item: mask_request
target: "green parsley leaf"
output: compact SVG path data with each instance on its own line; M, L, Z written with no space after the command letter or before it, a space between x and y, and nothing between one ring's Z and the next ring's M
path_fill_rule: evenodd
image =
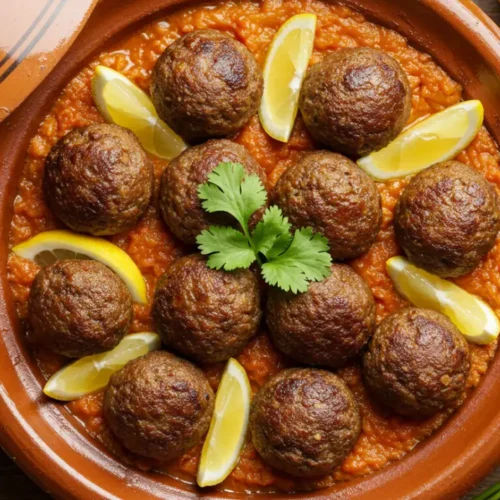
M327 240L318 233L313 233L312 228L303 228L296 231L292 242L286 251L262 266L262 273L266 282L273 286L278 286L284 290L298 293L308 291L308 281L320 281L330 275L331 256L328 252L329 248Z
M293 241L293 237L290 232L285 234L280 235L275 241L272 247L268 252L266 256L267 260L271 260L275 259L281 255L289 248L292 241Z
M320 281L330 275L331 258L327 240L319 234L314 234L311 228L298 229L292 237L290 223L278 206L269 207L253 232L249 233L248 222L253 213L265 205L267 193L258 175L246 175L242 165L237 163L220 163L208 177L208 182L200 186L198 192L203 208L208 212L226 212L233 216L240 224L242 232L232 227L212 226L197 236L198 246L203 255L208 255L207 266L213 269L230 271L240 268L248 268L256 260L262 267L262 273L267 283L295 293L307 291L310 281ZM263 265L261 259L265 261Z
M257 175L246 175L243 166L238 163L220 163L208 176L208 182L200 186L198 192L203 207L208 213L219 212L226 212L232 215L240 224L247 235L248 232L248 223L249 219L253 213L265 205L267 197L267 193L260 179Z
M230 227L212 226L207 230L203 230L196 240L203 255L209 255L207 265L213 269L231 271L240 268L248 268L256 259L256 255L254 251L251 247L247 238L242 232Z
M284 217L280 208L276 206L271 206L266 211L262 219L257 225L252 234L255 250L261 253L267 258L278 255L286 250L292 241L292 236L290 233L291 225L288 221L288 218Z

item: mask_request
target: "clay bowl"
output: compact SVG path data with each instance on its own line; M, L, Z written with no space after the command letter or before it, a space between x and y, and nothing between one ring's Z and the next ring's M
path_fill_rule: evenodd
M89 438L81 424L61 407L44 399L41 392L42 377L29 352L21 341L20 331L7 281L7 247L13 200L28 141L62 88L86 61L113 38L122 36L150 17L188 3L181 0L106 0L99 4L76 42L51 74L27 101L0 126L0 148L2 171L0 178L0 233L1 237L0 280L0 443L39 484L54 496L69 499L202 498L233 498L230 494L201 493L168 477L133 470L116 461L103 447ZM404 459L373 475L318 492L300 495L295 498L334 499L338 498L361 499L385 498L440 500L457 498L490 470L500 460L500 408L496 402L500 390L500 358L498 354L488 373L473 395L436 435L421 445ZM376 21L393 28L408 37L415 46L431 54L465 89L466 97L481 99L486 109L486 122L494 138L500 143L500 30L476 7L467 0L343 0Z
M36 0L17 0L13 2L6 2L2 6L3 24L0 33L0 122L10 114L43 80L66 52L85 24L98 0L78 0L78 2L40 2Z

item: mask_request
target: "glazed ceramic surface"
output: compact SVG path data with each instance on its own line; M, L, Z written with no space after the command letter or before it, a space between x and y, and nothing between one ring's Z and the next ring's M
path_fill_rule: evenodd
M6 1L2 3L2 28L0 32L0 121L6 118L39 84L49 73L68 49L84 25L98 0L22 0Z
M59 406L44 399L40 390L43 379L22 341L6 279L6 265L8 232L15 189L29 139L63 87L88 59L116 37L121 37L152 16L163 15L170 9L190 2L159 0L128 1L106 0L96 10L76 43L46 81L18 111L5 121L0 130L0 149L5 173L0 179L1 232L3 245L0 255L0 327L2 334L0 345L0 362L3 368L0 378L0 420L6 428L0 437L2 443L24 468L55 496L67 498L136 498L138 494L151 498L192 498L200 496L199 492L168 477L141 473L122 465L95 442L91 441L79 422ZM491 395L500 390L500 363L498 355L484 381L460 411L433 437L405 458L376 474L325 490L297 496L304 498L414 498L437 499L456 498L497 462L500 448L500 413ZM487 124L496 141L500 140L500 38L497 28L471 4L454 0L426 0L401 2L397 0L353 0L346 3L362 11L370 18L402 33L418 48L429 53L464 87L466 96L481 99L485 105ZM201 496L211 498L213 494L209 491ZM219 498L232 496L218 494Z

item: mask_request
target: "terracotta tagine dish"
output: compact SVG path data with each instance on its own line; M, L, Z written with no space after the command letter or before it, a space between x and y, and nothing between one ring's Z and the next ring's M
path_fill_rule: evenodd
M0 232L3 244L0 254L0 444L49 495L73 499L248 498L358 499L389 498L439 500L459 498L500 461L500 413L495 396L500 390L500 293L500 30L470 0L350 0L120 1L83 2L59 23L67 2L48 2L32 20L16 18L11 30L29 33L0 54L12 69L0 74L0 104L7 109L0 125ZM37 49L50 51L50 22L66 33L43 67Z
M71 0L67 2L39 2L31 0L20 0L15 2L7 2L2 7L4 22L0 39L0 121L6 118L45 78L69 48L85 24L98 0Z

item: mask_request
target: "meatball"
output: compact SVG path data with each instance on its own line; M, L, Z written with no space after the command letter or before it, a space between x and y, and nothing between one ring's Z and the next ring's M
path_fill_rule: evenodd
M409 82L405 72L396 60L382 51L369 48L350 48L336 51L309 69L304 81L300 98L300 109L306 126L313 139L338 152L354 157L362 156L386 146L402 131L409 118L411 110L411 91Z
M104 417L112 432L126 449L143 457L166 461L179 457L189 449L199 444L208 430L214 407L214 394L203 372L189 362L164 351L156 351L131 361L122 369L112 376L105 393L104 404Z
M447 317L435 311L411 307L400 311L386 318L377 328L364 357L364 380L370 392L379 400L401 415L421 417L429 416L441 410L458 406L463 399L470 366L468 343Z
M240 270L231 272L209 269L204 258L198 254L177 259L161 279L156 290L153 307L153 316L159 333L165 345L186 357L198 362L209 363L220 362L237 355L257 332L261 317L259 282L251 270Z
M318 365L333 368L341 366L358 353L367 342L375 326L375 302L371 291L365 281L348 266L343 264L333 264L331 268L331 276L320 282L311 283L308 291L302 294L296 295L271 288L267 304L267 322L272 340L276 347L299 363Z
M397 241L412 262L432 273L444 277L457 277L470 272L478 266L482 258L493 248L500 225L500 215L495 188L479 173L461 162L451 161L433 166L414 177L401 196L395 210L395 230Z
M298 163L284 171L274 189L273 199L296 228L308 226L324 235L329 241L331 256L336 260L352 259L366 252L375 240L381 226L382 218L381 199L375 183L354 162L338 154L324 151L306 154Z
M250 415L250 427L254 446L266 463L294 476L305 477L321 476L328 473L343 461L352 449L360 433L361 420L357 404L349 388L339 377L327 371L316 369L295 368L281 371L264 385L253 399Z
M190 148L172 161L163 174L161 183L160 202L162 217L173 234L187 244L195 244L197 236L211 225L221 225L226 226L234 224L234 218L223 213L214 213L210 214L204 210L198 195L198 186L207 182L208 175L222 162L229 162L240 163L248 174L258 175L265 187L266 177L264 172L245 147L225 139L209 140L204 144ZM264 208L255 213L251 220L252 226L263 216Z
M132 321L133 312L131 295L124 283L113 271L97 261L85 260L62 260L38 272L31 288L28 304L28 318L31 325L30 335L35 343L67 357L79 357L104 352L114 348L128 332Z
M72 230L99 236L116 234L132 228L145 213L149 205L153 189L153 166L133 133L119 126L108 124L94 124L84 128L75 129L58 141L51 150L46 160L43 186L46 199L53 213Z
M168 47L159 59L153 71L151 89L152 100L159 116L187 141L200 141L207 138L227 136L241 129L257 111L262 93L263 85L262 73L254 57L244 45L225 33L214 30L198 30L185 35Z

